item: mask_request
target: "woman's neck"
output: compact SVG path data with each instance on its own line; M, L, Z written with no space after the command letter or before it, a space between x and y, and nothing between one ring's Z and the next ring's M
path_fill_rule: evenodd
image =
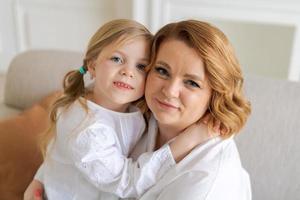
M168 125L164 125L158 124L158 132L156 140L156 148L159 148L165 144L172 139L179 135L184 129L183 129L179 127L173 127Z

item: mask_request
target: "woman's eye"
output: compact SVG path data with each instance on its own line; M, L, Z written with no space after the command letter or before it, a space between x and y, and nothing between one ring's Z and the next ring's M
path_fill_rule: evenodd
M200 88L199 83L198 85L195 81L189 80L188 80L184 82L186 83L186 84L190 86Z
M145 71L146 65L144 64L139 64L136 66L139 70L144 71Z
M164 76L169 76L169 74L167 70L161 67L155 67L155 70L159 75Z
M121 58L117 56L114 56L110 58L110 60L118 64L122 64L123 62L122 58Z

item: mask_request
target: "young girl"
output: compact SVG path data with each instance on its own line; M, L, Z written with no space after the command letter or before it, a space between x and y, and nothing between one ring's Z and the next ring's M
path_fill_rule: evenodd
M145 111L146 106L143 100L144 87L149 57L149 49L152 38L151 33L143 26L135 21L127 20L114 20L102 26L90 40L85 57L83 66L77 70L69 72L64 79L64 94L55 102L50 115L53 124L52 129L56 133L54 138L45 139L47 148L45 160L35 177L44 184L46 196L49 200L88 199L111 199L112 193L116 195L115 198L138 197L153 185L163 176L165 172L173 166L198 144L211 137L208 133L206 138L201 138L199 133L195 134L190 133L182 134L170 143L165 145L156 151L142 154L135 163L127 157L137 142L141 137L146 128L145 120L141 111ZM85 88L83 78L87 70L94 81L93 87L89 89Z

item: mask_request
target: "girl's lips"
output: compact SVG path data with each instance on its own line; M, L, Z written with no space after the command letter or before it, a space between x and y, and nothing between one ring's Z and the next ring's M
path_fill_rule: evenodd
M130 90L134 88L130 85L126 83L120 81L116 81L112 83L114 84L114 85L119 88L122 89Z
M169 109L178 109L178 107L168 103L164 102L161 101L155 98L156 101L161 107Z

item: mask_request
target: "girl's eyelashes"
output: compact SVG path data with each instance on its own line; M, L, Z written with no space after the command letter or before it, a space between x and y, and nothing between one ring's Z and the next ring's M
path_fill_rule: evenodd
M147 65L145 64L137 64L136 68L137 66L138 70L142 71L145 71L145 69Z
M121 64L119 65L125 64L126 60L120 56L112 56L110 59L111 61L117 64ZM137 62L136 68L141 71L145 71L146 66L147 66L146 64L138 63Z
M169 76L169 72L167 71L168 70L162 67L157 66L156 68L155 66L155 71L161 76L165 77Z
M187 84L189 86L197 88L201 88L199 84L192 80L187 80L183 82L185 82L185 84Z
M118 64L123 64L124 63L122 58L118 56L113 56L109 59L112 61Z

